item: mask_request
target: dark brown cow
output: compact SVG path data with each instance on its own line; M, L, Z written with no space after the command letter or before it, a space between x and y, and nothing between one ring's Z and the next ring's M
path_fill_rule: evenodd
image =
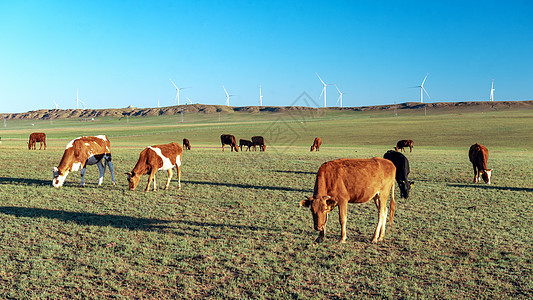
M226 145L230 145L231 149L231 151L235 150L237 152L239 151L236 141L235 136L228 134L223 134L220 136L222 147L223 153L224 151L224 146Z
M239 142L239 146L241 151L244 151L242 150L243 146L247 147L247 151L250 151L250 147L254 146L253 145L252 141L248 140L240 139Z
M321 145L322 141L320 137L316 137L314 140L314 142L312 146L311 145L311 150L310 150L311 152L316 149L316 151L319 151L319 149Z
M189 140L185 138L183 140L183 150L191 150L191 146Z
M252 139L253 147L253 151L256 151L256 146L259 146L260 151L265 151L266 149L266 145L263 137L261 136L253 136Z
M490 184L491 175L492 169L487 169L487 162L489 154L488 149L484 146L477 143L470 147L469 152L469 159L473 166L474 172L474 183L478 182L481 176L485 183Z
M410 148L410 152L412 152L413 144L414 142L411 140L401 140L397 142L397 146L395 148L396 151L404 151L405 153L405 147L409 147Z
M98 185L102 184L106 166L109 165L109 169L112 177L112 184L115 185L115 180L113 166L111 160L110 143L106 135L99 135L97 136L85 136L76 138L68 143L58 167L54 167L53 172L53 179L52 184L55 188L62 186L69 172L74 171L78 171L81 167L81 186L85 185L84 177L86 166L96 164L99 169L99 176Z
M339 207L339 219L341 227L341 235L340 242L344 243L346 239L346 223L348 203L364 203L373 199L379 211L378 222L372 242L382 241L384 237L387 214L386 204L390 193L391 197L390 209L391 211L389 232L392 225L395 210L394 187L396 168L390 160L376 157L369 159L338 159L324 163L319 169L316 178L313 196L301 201L300 206L310 207L313 217L315 230L319 231L319 235L315 242L321 242L325 237L325 228L329 213L337 206Z
M129 189L133 191L139 183L142 175L149 174L148 183L144 192L148 191L151 183L153 180L153 190L157 191L156 178L157 171L162 170L168 171L168 178L164 189L167 190L169 186L173 173L172 169L176 165L178 177L178 189L181 189L181 160L183 151L179 144L175 143L169 143L171 144L156 145L147 147L141 152L137 163L132 171L128 173L126 173L129 184Z
M36 150L36 143L39 142L40 144L40 151L42 148L44 142L44 150L46 150L46 134L44 133L39 133L35 132L37 133L31 133L29 137L28 145L28 149L31 150L31 149Z

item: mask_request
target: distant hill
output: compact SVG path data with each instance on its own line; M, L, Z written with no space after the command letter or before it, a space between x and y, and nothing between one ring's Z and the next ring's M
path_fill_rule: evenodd
M6 119L11 120L17 119L22 120L43 120L69 118L86 118L109 117L142 116L174 115L179 114L182 108L184 112L212 113L223 112L229 113L232 112L246 112L250 113L267 112L282 112L302 110L302 111L319 110L324 110L324 108L316 108L296 106L278 107L280 106L256 106L234 107L219 105L190 104L192 105L185 105L155 108L138 108L132 107L116 109L68 109L64 110L60 109L45 109L20 113L2 114ZM463 111L520 110L525 109L533 109L533 100L526 101L496 101L492 102L486 101L452 102L428 103L407 102L397 105L397 110L413 110L426 108L430 109L434 112ZM332 107L326 108L326 110L337 111L378 111L395 110L395 105L380 105L378 106L346 107L341 108L337 107Z

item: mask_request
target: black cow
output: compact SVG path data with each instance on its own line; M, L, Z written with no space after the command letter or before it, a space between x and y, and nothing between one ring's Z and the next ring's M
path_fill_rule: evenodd
M241 151L243 151L243 146L247 147L247 151L250 151L250 147L254 146L253 145L252 141L241 139L239 141L239 146Z
M263 137L261 136L253 136L252 139L253 146L253 150L256 151L256 146L259 146L260 150L261 151L265 151L266 147L266 145Z
M400 189L400 196L403 198L408 198L410 189L414 182L408 180L408 176L410 172L409 163L408 159L401 153L393 150L389 150L388 152L384 154L384 158L392 161L396 168L396 177L395 177Z
M239 150L237 146L235 136L228 134L223 134L220 136L222 147L222 151L224 151L224 146L226 145L230 145L231 149L231 151L235 150L237 153Z
M186 138L184 138L183 141L183 148L181 149L186 150L191 150L191 148L190 141Z

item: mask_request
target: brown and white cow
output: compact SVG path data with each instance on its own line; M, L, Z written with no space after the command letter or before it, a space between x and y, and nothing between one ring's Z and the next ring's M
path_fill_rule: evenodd
M111 154L110 151L110 142L106 135L100 135L96 136L85 136L79 137L69 142L67 145L62 158L58 167L54 167L52 185L57 188L63 185L68 174L73 171L77 171L81 168L80 174L81 176L81 186L85 186L85 182L84 178L86 166L96 164L99 169L99 176L98 185L102 184L106 166L109 165L109 169L112 177L112 184L115 185L115 180Z
M394 191L394 185L396 169L393 163L386 159L376 157L369 159L337 159L325 163L319 168L316 178L313 196L301 201L300 206L310 207L313 217L315 231L319 231L319 235L315 242L320 243L325 237L325 228L329 213L337 206L339 207L339 220L341 227L341 235L340 242L344 243L346 239L346 224L348 203L364 203L373 199L379 211L378 222L372 242L382 241L384 237L387 214L387 202L390 192L391 196L390 211L390 226L392 226L395 208Z
M412 148L414 147L414 142L411 140L401 140L397 142L397 144L395 148L396 151L404 151L405 153L405 147L409 147L410 148L410 152L412 152Z
M480 174L482 179L483 179L485 183L490 184L492 169L487 169L487 162L489 154L488 149L484 146L477 143L470 147L469 152L469 159L473 166L474 172L474 183L477 183L480 179Z
M40 151L42 148L44 142L44 150L46 150L46 134L44 133L39 133L35 132L37 133L31 133L29 137L28 145L28 149L31 150L31 149L36 150L36 143L39 142L40 144Z
M169 186L173 173L172 169L176 166L178 177L178 189L181 189L181 162L183 151L179 144L175 143L169 143L171 144L156 145L147 147L141 152L137 163L131 172L127 173L129 185L129 189L133 191L139 183L142 175L149 174L148 183L144 192L148 191L151 183L153 180L153 190L157 191L156 178L156 173L160 170L168 171L168 178L164 189L167 190Z
M253 151L256 151L256 146L259 146L260 151L264 151L266 150L266 146L264 138L261 136L254 136L252 137Z
M220 136L222 147L223 153L224 151L224 146L226 145L230 145L231 149L231 151L235 150L237 152L239 151L236 141L235 136L228 134L223 134Z
M321 145L322 141L320 137L316 137L314 140L312 147L311 145L311 150L310 150L311 152L316 149L316 151L319 151L319 149Z
M190 141L188 139L184 138L183 141L183 150L191 150L191 148Z

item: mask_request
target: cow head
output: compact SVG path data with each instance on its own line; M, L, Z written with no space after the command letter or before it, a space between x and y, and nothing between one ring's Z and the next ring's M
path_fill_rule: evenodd
M324 231L326 223L328 218L328 214L336 207L336 201L332 200L330 196L323 196L315 198L313 197L308 197L300 202L300 205L306 207L310 207L313 216L314 226L315 230L320 231Z
M53 170L53 178L52 183L53 187L57 188L62 186L69 172L68 169L63 175L62 171L61 173L57 167L54 167Z
M486 169L488 170L483 170L481 174L482 179L483 179L486 184L490 184L490 180L492 171L492 169Z
M131 191L135 190L136 186L139 184L141 177L140 175L135 174L131 172L127 172L129 173L126 173L129 184L129 188Z
M400 195L401 197L406 199L409 197L409 193L411 188L414 184L414 181L411 181L405 180L403 181L398 181L398 183L400 191Z
M312 146L311 147L310 151L312 152L314 149L314 145Z

